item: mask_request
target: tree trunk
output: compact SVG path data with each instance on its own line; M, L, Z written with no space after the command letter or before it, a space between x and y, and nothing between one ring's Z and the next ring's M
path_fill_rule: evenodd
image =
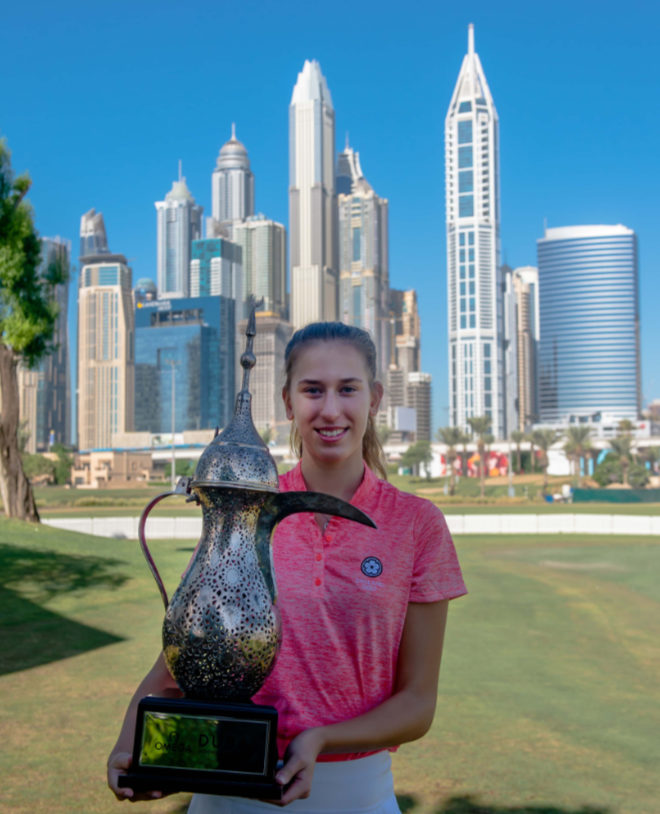
M485 445L481 443L478 443L478 450L480 462L480 493L482 499L485 495Z
M456 456L455 452L450 458L449 454L447 457L449 466L449 473L450 481L449 492L452 497L455 493L455 486L456 476L454 463L455 463Z
M0 421L0 487L6 516L39 523L39 517L31 485L24 472L18 442L19 416L19 396L17 372L17 359L11 349L0 342L0 392L1 398Z

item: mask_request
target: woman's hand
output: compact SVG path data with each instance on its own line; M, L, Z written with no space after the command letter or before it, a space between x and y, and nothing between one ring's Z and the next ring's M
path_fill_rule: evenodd
M113 752L108 759L107 772L107 779L108 785L119 801L127 799L132 801L143 800L158 799L166 795L159 791L135 792L133 789L119 786L118 781L119 775L126 773L130 768L132 763L132 755L127 752Z
M277 803L284 806L296 799L307 798L310 794L316 760L323 747L323 741L320 728L312 728L301 733L292 740L287 749L283 766L277 773L275 778L285 789L281 800Z

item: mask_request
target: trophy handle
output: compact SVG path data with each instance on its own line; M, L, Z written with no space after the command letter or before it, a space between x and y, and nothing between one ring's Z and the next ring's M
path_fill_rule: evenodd
M174 490L159 495L150 501L143 511L140 520L138 530L138 535L142 551L158 587L166 609L167 610L169 604L169 600L164 585L146 542L145 535L146 520L151 510L162 500L170 496L177 495L181 495L188 496L189 501L197 498L191 497L190 484L192 480L190 477L181 477L178 481Z

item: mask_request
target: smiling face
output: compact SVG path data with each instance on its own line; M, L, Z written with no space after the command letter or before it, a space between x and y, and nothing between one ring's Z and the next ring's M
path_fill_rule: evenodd
M302 439L303 459L308 458L317 464L333 467L340 465L362 466L362 443L370 414L375 416L382 393L381 385L372 382L363 354L347 341L334 340L312 342L300 349L291 370L289 387L282 390L288 418L294 420Z

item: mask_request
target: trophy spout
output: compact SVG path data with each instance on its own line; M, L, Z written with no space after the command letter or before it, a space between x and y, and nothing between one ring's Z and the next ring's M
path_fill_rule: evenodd
M290 514L305 512L320 513L343 517L375 529L377 525L361 510L342 499L321 493L304 491L306 492L286 492L277 494L273 499L277 507L276 524Z

